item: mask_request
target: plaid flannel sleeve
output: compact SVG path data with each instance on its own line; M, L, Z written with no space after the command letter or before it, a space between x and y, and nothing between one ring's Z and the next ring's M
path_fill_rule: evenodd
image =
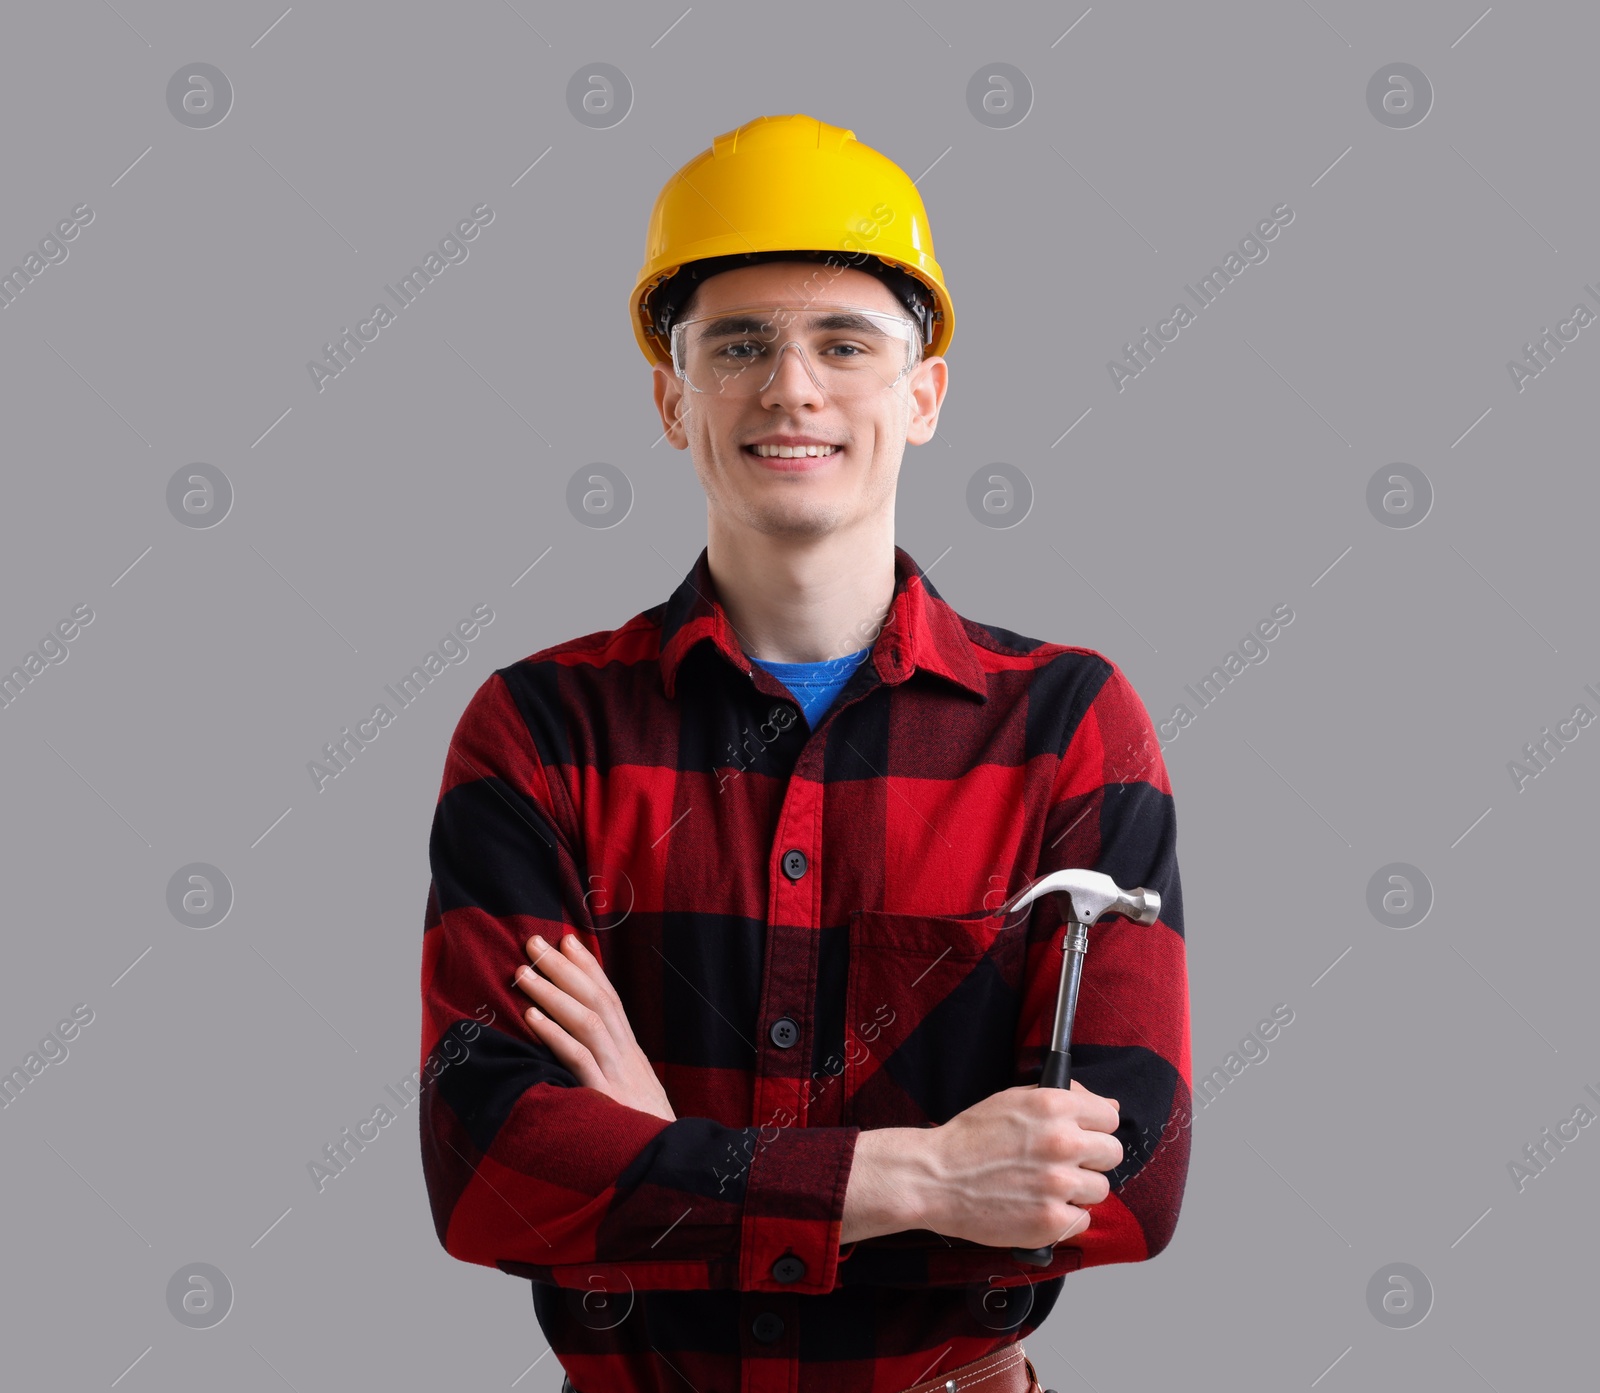
M1080 866L1105 873L1124 888L1151 888L1161 895L1161 915L1151 927L1109 915L1090 931L1071 1046L1074 1078L1090 1091L1119 1100L1124 1161L1110 1176L1111 1194L1092 1209L1090 1226L1070 1244L1069 1268L1145 1260L1165 1249L1176 1226L1188 1169L1191 1071L1188 981L1172 789L1154 726L1138 694L1121 670L1113 665L1059 766L1038 874ZM1059 896L1045 896L1030 928L1028 985L1018 1037L1019 1083L1038 1082L1051 1035L1065 930L1064 904Z
M1119 1100L1124 1161L1110 1176L1111 1194L1092 1209L1090 1227L1070 1242L1056 1245L1050 1266L1025 1267L1000 1250L920 1231L865 1240L845 1248L843 1281L922 1286L1007 1286L1049 1280L1083 1267L1144 1260L1160 1254L1172 1238L1187 1176L1191 1112L1189 1000L1173 794L1154 726L1139 695L1118 667L1111 670L1075 728L1056 770L1035 879L1059 869L1084 868L1108 874L1122 887L1156 889L1162 900L1161 917L1149 928L1109 915L1091 930L1071 1048L1074 1078L1095 1093ZM1028 929L1024 997L1017 1030L1015 1084L1037 1084L1049 1044L1060 978L1065 919L1059 895L1036 901Z
M431 871L421 971L422 1059L448 1058L424 1090L419 1122L424 1173L439 1241L457 1259L564 1286L588 1286L598 1279L642 1288L825 1292L835 1285L844 1197L858 1128L731 1128L705 1118L685 1117L669 1123L580 1085L521 1021L525 1002L511 978L534 932L554 943L574 931L602 963L611 948L589 915L568 790L540 759L528 725L498 673L479 689L458 724L449 750L430 840ZM772 1265L786 1255L802 1260L799 1280L779 1282Z

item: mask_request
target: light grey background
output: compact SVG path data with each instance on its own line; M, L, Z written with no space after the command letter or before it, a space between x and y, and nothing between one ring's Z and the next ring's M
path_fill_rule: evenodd
M554 641L619 624L671 592L704 544L704 502L686 456L664 445L626 313L652 199L673 169L755 114L801 111L850 128L919 178L956 309L950 392L936 441L906 454L897 535L961 613L1115 658L1159 721L1280 602L1295 621L1165 752L1178 803L1198 1079L1280 1002L1295 1020L1196 1120L1189 1190L1173 1244L1155 1261L1079 1273L1027 1349L1056 1389L1574 1387L1588 1379L1598 1128L1588 1128L1520 1193L1507 1164L1600 1088L1591 866L1600 727L1584 732L1519 792L1506 765L1600 686L1592 542L1599 323L1519 393L1505 364L1600 285L1600 196L1591 170L1600 21L1591 6L1430 3L743 5L211 5L122 1L7 13L0 269L17 264L80 202L95 219L0 318L6 502L0 524L0 667L11 668L79 602L96 618L0 718L8 954L0 986L0 1067L15 1068L78 1002L95 1020L0 1116L5 1383L88 1389L558 1387L523 1281L449 1260L433 1236L411 1108L320 1194L306 1165L416 1067L427 833L449 730L488 672ZM496 615L470 653L319 793L305 766L479 602ZM305 365L482 202L496 215L449 272L320 394ZM1295 219L1236 283L1120 394L1105 367L1281 202ZM980 527L964 503L974 472L1003 461L1032 480L1034 509L1015 529ZM196 931L167 911L167 880L191 861L222 868L236 897L222 924ZM224 471L236 496L222 525L185 529L166 508L168 479L196 461ZM602 461L626 474L636 501L616 528L581 527L564 501L574 471ZM196 60L221 68L235 92L223 123L191 130L167 110L168 79ZM1436 902L1416 928L1388 928L1366 908L1372 874L1398 860L1425 872ZM215 1329L191 1330L168 1313L168 1279L197 1261L226 1273L234 1307ZM565 100L572 75L598 61L628 75L634 109L608 131L580 125ZM1382 527L1365 504L1369 478L1400 461L1427 475L1435 502L1420 526ZM1393 130L1367 109L1368 79L1393 61L1420 67L1435 91L1421 124ZM1421 1325L1392 1330L1368 1310L1368 1280L1396 1261L1426 1273L1434 1305ZM965 99L975 72L1002 61L1028 76L1032 110L1010 130L981 125Z

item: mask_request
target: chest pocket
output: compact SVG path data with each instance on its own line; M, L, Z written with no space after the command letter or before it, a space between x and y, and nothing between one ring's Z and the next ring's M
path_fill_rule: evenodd
M1000 929L998 921L856 910L847 925L849 958L844 1029L844 1124L866 1128L938 1125L993 1093L1012 1085L1015 1081L1015 1037L1021 1006L1025 945L1023 925Z

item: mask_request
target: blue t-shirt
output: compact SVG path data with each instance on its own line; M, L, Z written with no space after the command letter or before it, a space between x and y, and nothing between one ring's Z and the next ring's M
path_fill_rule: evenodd
M852 654L820 662L790 663L762 660L751 655L751 660L766 669L795 696L810 727L814 728L845 684L871 651L871 645Z

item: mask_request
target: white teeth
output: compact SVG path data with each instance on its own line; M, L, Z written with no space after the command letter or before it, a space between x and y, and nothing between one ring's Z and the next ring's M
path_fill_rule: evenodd
M752 447L759 457L774 458L790 458L803 456L826 457L836 452L837 447L830 445L819 446L815 445L793 447L785 446L756 445Z

